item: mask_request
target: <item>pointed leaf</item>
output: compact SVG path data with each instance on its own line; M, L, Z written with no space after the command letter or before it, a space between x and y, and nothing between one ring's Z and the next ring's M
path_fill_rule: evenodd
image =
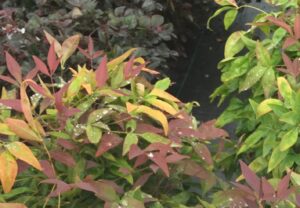
M13 186L14 185L18 170L18 166L16 161L11 154L5 151L6 152L2 152L0 156L0 178L2 185L3 191L6 193L10 192Z
M139 113L143 113L147 115L153 119L159 122L163 126L165 135L167 135L169 130L167 118L166 117L161 111L155 110L149 107L142 105L135 105L127 102L126 105L128 113L134 112Z
M274 105L283 106L283 104L280 100L276 99L274 99L270 98L265 100L259 104L256 110L256 114L258 118L259 117L270 112L271 110L272 112L272 108L268 105Z
M268 50L263 46L261 42L257 42L256 47L256 55L259 62L261 66L266 67L270 67L272 66L272 62L270 54Z
M17 81L16 81L10 77L8 76L0 75L0 79L7 82L17 86L19 85Z
M224 53L225 58L228 58L233 57L241 51L245 46L242 40L241 41L241 36L245 33L242 31L239 31L232 33L228 38L225 45L225 55Z
M8 151L14 156L18 159L19 159L25 162L39 170L42 170L42 168L39 162L33 154L31 150L24 144L20 142L13 142L6 145L5 146Z
M170 101L177 102L181 102L181 101L172 95L162 90L155 88L150 92L149 96L150 95L153 95L167 100Z
M28 140L40 142L42 142L42 139L31 129L27 123L22 120L15 119L9 118L8 117L5 121L5 122L8 126L11 131L13 132L19 137L23 139Z
M173 106L168 103L158 99L148 99L147 102L148 102L154 106L155 107L159 108L159 109L164 111L172 115L173 116L174 116L180 112L173 107ZM178 117L183 118L181 115L178 115Z
M21 68L20 66L14 58L6 51L5 50L6 61L7 67L10 73L15 79L17 81L20 83L21 83L22 79L22 75Z
M260 180L258 176L242 161L240 161L240 165L241 167L242 173L244 177L247 182L253 189L254 190L259 194L260 192Z
M102 136L102 130L99 128L89 124L88 126L87 124L86 132L88 139L91 143L96 144L99 142Z
M277 190L277 194L278 198L283 199L284 199L289 196L290 192L289 189L289 185L291 176L291 172L290 172L285 176L284 176L278 184Z
M266 18L268 19L268 20L274 24L278 26L283 28L284 29L288 32L291 34L289 35L293 35L293 33L291 27L285 22L284 21L274 17L270 16Z
M46 75L49 76L50 76L50 74L47 67L45 63L37 57L35 56L33 56L33 59L36 65L36 68L41 72Z
M298 133L299 129L298 128L294 128L288 131L288 132L284 134L279 145L279 147L280 151L284 151L289 149L290 148L297 142L298 138Z
M137 138L136 134L132 133L128 133L125 138L123 145L123 152L122 154L123 156L127 154L129 151L131 147L131 145L139 143L138 142L138 136Z
M0 203L0 208L27 208L27 206L23 205L25 204L15 203Z
M164 172L167 177L169 177L169 174L170 176L169 170L166 159L164 156L159 153L155 152L157 153L150 153L147 155L149 159L153 161L156 165L158 165L160 169Z
M76 50L80 40L81 36L79 35L73 35L65 40L62 44L61 53L61 64L63 68L64 66L64 65L66 61L75 51Z
M16 99L0 99L0 103L15 110L19 112L22 112L21 101Z
M275 191L273 187L265 178L264 176L262 179L262 189L263 199L267 200L274 199L274 197Z
M60 62L60 60L56 58L55 47L53 42L51 45L50 43L50 47L49 49L47 58L47 62L49 69L51 75L55 72Z
M264 74L265 72L268 68L258 65L254 67L247 73L246 79L240 84L239 90L240 92L243 91L247 90L257 83L261 78Z
M96 78L96 84L98 88L100 88L104 86L109 77L108 73L107 64L107 56L105 55L102 59L100 65L98 67L95 72Z
M137 48L134 48L130 49L120 56L114 59L109 62L108 63L107 65L109 70L114 70L118 65L122 63L136 50L137 50Z
M108 133L104 135L101 140L96 153L96 157L100 157L103 154L111 149L116 147L117 146L123 141L120 137L115 134L109 133Z
M283 161L287 155L289 151L288 150L284 151L280 151L280 149L278 145L273 151L270 158L268 165L268 172L270 172L275 168L282 162L280 161Z
M56 53L58 57L61 57L62 55L62 47L60 43L52 36L46 31L44 29L44 31L46 38L48 41L50 45L54 44L54 48Z
M294 33L296 38L299 39L300 39L300 16L298 13L295 18L294 27Z

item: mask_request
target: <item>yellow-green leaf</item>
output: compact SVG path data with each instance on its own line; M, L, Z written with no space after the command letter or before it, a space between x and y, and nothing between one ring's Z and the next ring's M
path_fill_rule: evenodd
M86 132L88 139L91 143L96 144L99 142L102 137L102 131L101 129L90 124L88 126L87 124Z
M109 62L108 62L107 66L109 70L114 70L116 67L117 66L122 63L136 50L137 50L137 48L133 48L131 49L130 49L120 56L114 59Z
M292 94L293 91L290 85L287 80L283 77L278 77L277 80L278 89L283 98L287 101L290 102L290 101Z
M62 43L61 52L61 64L63 68L67 59L74 53L78 46L81 36L77 34L78 35L74 35L68 38Z
M150 93L149 95L153 95L167 100L175 102L181 102L181 101L172 95L165 91L155 88L153 88L153 89Z
M6 145L5 146L6 149L14 156L18 159L23 161L34 167L39 170L42 170L42 168L39 162L30 149L30 148L21 142L13 142Z
M138 142L138 136L137 138L136 134L132 133L128 133L125 138L123 145L123 154L122 154L123 156L127 154L129 152L131 145L139 143Z
M299 129L298 128L294 128L288 131L288 132L284 134L282 138L279 146L280 150L280 151L284 151L289 149L291 147L297 142L298 138L298 133Z
M262 102L257 106L256 113L257 117L259 117L270 112L271 110L272 112L272 108L268 105L277 105L282 106L283 104L280 100L276 99L275 99L269 98L271 99L267 99Z
M158 99L148 99L147 102L148 102L155 107L159 108L159 109L164 111L174 116L180 112L173 107L173 106L168 103ZM179 118L182 118L182 115L178 115Z
M10 153L5 151L6 152L2 152L0 156L0 178L2 185L3 191L6 193L10 192L15 182L16 176L17 176L18 166L16 161L14 158Z
M10 130L7 124L3 123L0 123L0 134L5 135L12 136L16 134Z
M242 50L245 46L242 40L241 41L241 36L245 34L244 33L243 31L238 31L233 33L232 33L227 40L225 46L225 58L228 58L233 57Z
M282 160L284 160L288 153L288 150L284 151L280 151L280 149L278 145L273 151L270 158L268 165L268 172L270 172L280 164Z
M10 130L16 134L19 137L26 140L30 140L33 141L42 142L42 140L29 126L25 121L16 119L8 118L5 120L5 124L7 124Z
M266 67L270 67L272 66L272 62L270 54L268 50L263 46L261 42L258 41L256 45L256 55L258 60L260 64L261 65Z
M165 135L167 135L169 130L168 123L166 116L160 111L159 110L155 110L147 106L141 105L135 105L128 102L127 101L126 105L128 113L136 112L137 113L143 113L147 115L153 119L159 122L163 127Z

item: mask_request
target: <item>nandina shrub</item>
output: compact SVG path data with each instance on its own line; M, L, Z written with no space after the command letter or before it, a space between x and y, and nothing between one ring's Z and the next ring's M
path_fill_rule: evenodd
M10 84L1 90L0 131L0 178L1 182L0 207L28 207L32 208L49 207L167 207L201 206L197 196L203 195L216 184L217 178L213 172L213 158L207 145L214 139L228 137L225 131L214 127L214 121L199 124L191 114L192 103L183 103L166 91L171 81L167 78L151 84L144 78L143 73L154 75L159 74L155 71L147 68L144 58L134 56L135 48L129 50L113 60L109 60L106 55L94 57L91 53L92 41L88 50L80 49L89 59L87 64L66 68L65 63L73 54L79 41L77 36L72 36L61 44L46 32L46 37L50 44L46 62L36 56L32 56L36 67L27 74L22 73L21 67L9 52L5 53L8 74L0 78ZM73 77L63 76L55 71L60 67L71 72Z

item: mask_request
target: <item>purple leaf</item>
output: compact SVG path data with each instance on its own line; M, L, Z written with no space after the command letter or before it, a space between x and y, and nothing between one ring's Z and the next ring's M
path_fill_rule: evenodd
M20 83L22 82L22 75L21 68L20 66L14 58L6 51L5 52L6 58L6 62L8 69L10 73L16 80L17 81Z
M50 154L53 159L62 163L68 166L69 167L73 167L77 164L76 163L74 159L69 153L60 151L58 150L53 150L55 151L51 151Z
M95 72L96 74L96 84L98 88L100 88L104 86L109 77L108 75L107 62L107 57L106 55L102 58L101 62Z
M251 187L256 191L256 193L260 194L261 188L261 182L257 175L242 161L240 159L240 164L242 172L243 175L246 181L250 186Z
M48 69L45 63L37 57L35 56L33 56L33 59L36 65L36 68L44 74L48 76L50 76Z
M98 148L96 153L96 157L99 157L106 152L113 148L114 148L120 144L124 140L117 135L112 133L108 133L104 135L101 140Z
M19 112L23 112L21 105L21 101L17 99L0 99L0 103L13 109Z

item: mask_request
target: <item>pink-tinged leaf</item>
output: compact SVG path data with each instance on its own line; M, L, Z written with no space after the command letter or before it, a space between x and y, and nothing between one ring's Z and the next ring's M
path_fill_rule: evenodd
M27 169L31 166L30 165L26 163L21 160L17 160L18 170L18 174L17 175L22 173L27 170L29 170Z
M268 20L274 24L280 27L281 27L286 30L289 34L293 36L293 32L291 28L287 23L282 20L279 19L272 16L268 16L270 17L267 17L267 21Z
M191 176L200 178L201 179L206 180L210 178L211 173L206 170L201 166L195 162L194 162L190 160L186 160L188 161L183 161L183 165L185 165L182 167L184 171L184 174Z
M274 196L276 196L275 193L275 191L272 185L267 181L265 177L263 177L262 180L262 189L263 199L266 200L270 201L274 200ZM275 198L276 200L276 197Z
M0 99L0 103L15 110L19 112L22 112L21 101L17 99Z
M113 148L114 148L122 143L123 139L122 139L117 135L112 133L108 133L104 135L101 140L98 148L96 153L96 157L99 157L106 152Z
M77 164L76 163L73 157L69 153L57 150L53 150L55 151L51 151L50 154L53 159L62 163L69 167L73 167Z
M68 150L77 150L78 148L78 147L74 142L64 139L58 139L57 142L57 144Z
M103 55L104 51L102 50L98 50L100 51L95 51L97 52L93 53L92 59L98 58L99 56Z
M72 189L72 186L60 180L56 179L47 179L42 181L41 182L41 183L48 184L56 185L56 189L49 194L49 197L56 197Z
M166 159L162 154L156 152L154 153L151 152L147 154L148 158L153 161L156 165L158 165L163 172L164 172L167 177L169 177L170 173L169 175L169 170Z
M159 165L158 167L157 165L153 163L154 164L152 164L149 166L150 168L153 172L153 173L157 173L160 168L159 169Z
M202 160L204 160L207 164L212 165L213 163L213 162L210 151L209 150L206 145L205 145L201 143L196 143L198 144L193 145L193 147L195 151Z
M28 84L33 90L41 95L43 95L45 97L51 97L47 91L41 86L36 83L35 81L31 80L25 80L24 82Z
M7 82L17 86L19 86L18 82L15 81L15 80L8 76L0 75L0 79Z
M291 37L287 37L284 42L283 45L283 49L285 49L297 43L298 41L295 39Z
M144 151L139 148L137 144L132 144L134 145L131 145L128 155L128 157L130 160L134 158L143 154L144 154Z
M41 160L40 163L42 168L42 172L50 179L55 179L56 177L55 171L54 169L48 160Z
M284 63L288 69L291 68L289 69L293 68L293 64L290 58L284 53L282 53L282 56Z
M142 165L148 161L148 158L146 154L141 154L143 155L139 155L136 160L134 166L134 168L136 168Z
M35 56L33 56L33 59L36 65L36 68L44 74L48 76L50 76L50 74L47 67L45 63L37 57Z
M291 172L290 172L282 179L281 180L278 184L277 189L277 197L281 199L284 199L289 196L290 193L289 186L291 174Z
M250 195L253 195L253 190L251 190L248 186L244 185L234 182L232 182L232 184L242 191Z
M138 122L137 125L136 129L136 133L141 133L139 134L150 132L150 133L161 134L163 133L163 130L153 126L154 125L152 125L145 123Z
M299 208L300 206L300 194L296 194L296 203Z
M132 75L132 74L134 63L135 56L133 56L135 55L131 56L130 60L127 62L124 68L124 75L125 79L129 79Z
M215 127L215 124L216 120L213 120L206 122L202 124L199 128L199 132L198 136L202 138L203 139L212 139L224 137L228 137L229 136L227 132L225 130L221 129Z
M101 62L95 72L96 78L96 84L98 88L100 88L104 86L109 77L108 75L107 62L107 57L106 55L102 58Z
M81 54L82 53L86 58L90 59L91 58L87 51L88 50L81 49L83 48L78 47L78 48Z
M15 79L17 81L20 83L22 82L22 75L21 68L20 66L14 58L6 51L5 52L6 58L6 62L8 69L10 73Z
M95 162L90 160L87 160L86 165L86 169L94 168L98 166L99 165Z
M90 55L94 53L94 44L93 40L91 36L89 36L88 41L88 51Z
M298 13L295 18L294 27L294 32L296 39L299 39L300 37L300 16Z
M242 173L246 181L253 189L256 193L260 194L261 190L261 182L259 178L243 161L240 161L240 165L241 167Z
M56 70L60 62L60 60L56 58L55 47L54 49L54 44L53 42L50 46L48 53L47 60L48 66L50 70L50 74L52 75Z
M27 79L29 79L33 80L35 76L36 76L39 71L36 67L34 68L30 71L28 73L25 77L25 81Z
M172 154L166 157L167 164L168 163L176 163L182 160L189 158L189 156L182 155L177 153L172 153Z
M27 208L27 206L23 205L25 204L17 203L0 203L0 208Z
M131 73L131 77L135 77L139 75L142 70L143 67L144 69L145 64L141 64L139 65L134 68L133 69Z
M142 187L148 180L152 174L153 173L147 173L145 174L144 174L137 179L133 186L133 190L134 189L138 187Z

